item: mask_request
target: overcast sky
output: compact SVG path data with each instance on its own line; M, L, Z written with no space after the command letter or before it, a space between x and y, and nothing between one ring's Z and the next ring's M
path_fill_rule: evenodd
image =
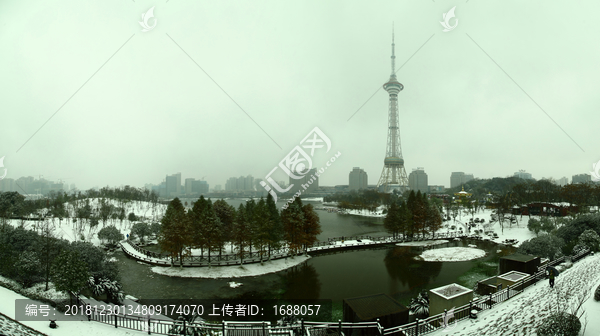
M464 171L480 178L505 177L523 168L535 178L560 177L589 172L600 157L600 93L600 50L597 17L600 7L597 1L412 1L149 1L145 0L73 1L0 1L0 155L10 178L33 175L76 184L78 188L160 183L167 174L182 172L182 178L204 178L213 187L232 176L249 175L263 179L316 125L331 139L332 150L315 156L313 165L320 168L338 150L342 154L320 178L320 185L348 184L348 172L357 165L367 171L370 184L376 184L382 172L387 140L388 94L381 87L390 77L391 32L395 22L397 78L406 87L399 95L400 132L406 171L424 166L430 185L449 185L451 171ZM442 15L455 6L455 17L448 22L457 28L443 33ZM154 29L142 33L141 15L153 7L155 16L147 22Z

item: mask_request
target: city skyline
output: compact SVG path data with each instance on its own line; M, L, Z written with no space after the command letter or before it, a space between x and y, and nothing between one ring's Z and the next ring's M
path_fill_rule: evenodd
M448 3L444 2L399 3L390 1L375 4L334 2L285 3L265 1L249 4L176 2L153 4L144 1L95 3L33 1L27 4L7 2L0 3L0 41L6 47L0 64L0 107L3 111L0 153L9 178L44 175L48 179L76 184L81 191L95 186L146 185L176 172L223 187L229 177L249 174L261 180L317 125L342 155L319 180L319 185L345 185L352 167L360 166L373 180L380 176L387 134L388 95L381 85L389 78L391 29L395 23L397 78L405 87L398 97L400 136L406 171L425 167L430 185L448 185L451 172L468 172L481 179L511 176L523 168L536 179L588 174L600 157L594 126L600 120L593 88L600 71L595 65L600 46L584 42L594 37L591 22L600 5L590 0L571 7L559 2ZM157 25L152 31L141 32L138 16L153 6ZM459 23L453 31L443 32L439 20L453 5ZM332 153L314 157L312 168L321 168ZM287 181L287 176L275 176L277 181Z

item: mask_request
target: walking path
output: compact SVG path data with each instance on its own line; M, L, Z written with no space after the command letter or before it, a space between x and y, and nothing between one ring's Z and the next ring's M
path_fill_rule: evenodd
M411 242L430 240L442 240L452 238L461 238L466 236L460 236L456 233L438 233L435 238L394 238L390 236L386 237L372 237L368 236L360 237L346 237L353 239L349 240L343 237L332 239L326 242L319 242L314 246L307 249L307 254L311 255L338 250L362 248L366 248L388 244ZM180 263L176 259L172 262L170 258L162 256L156 253L148 251L136 245L127 239L119 243L123 251L129 256L143 262L158 266L178 266ZM184 256L183 267L229 266L236 266L242 264L238 255L227 254L220 257L216 255L211 256L211 263L209 264L206 256L195 256L190 259L195 261L187 261ZM268 257L265 255L259 257L255 251L252 256L244 258L243 264L258 263L267 261ZM294 255L285 249L284 252L271 253L270 260L286 258Z
M583 293L585 289L590 289L588 300L583 307L586 311L588 323L585 335L600 336L600 303L593 299L594 290L600 283L600 254L589 256L574 264L572 268L566 270L557 277L554 288L550 288L548 281L541 281L535 285L528 288L521 294L502 303L493 309L480 312L476 320L469 319L457 323L454 329L439 330L431 334L437 336L453 335L470 336L500 336L533 335L536 329L544 319L558 309L563 309L569 312L569 305L574 305L577 297ZM581 317L582 325L584 324L584 317Z

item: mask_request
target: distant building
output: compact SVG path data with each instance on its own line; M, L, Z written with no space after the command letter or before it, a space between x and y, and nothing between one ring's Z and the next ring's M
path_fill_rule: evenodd
M474 179L474 178L473 174L466 174L463 172L453 172L451 173L450 184L450 188L454 188L462 185L468 182L469 181Z
M0 180L0 191L3 192L10 192L17 191L16 188L17 187L14 180L11 178L5 178Z
M208 193L209 191L209 185L206 181L200 180L196 180L194 179L190 184L190 194L197 195L204 195Z
M564 177L561 178L555 181L556 184L560 186L564 186L568 184L568 178Z
M254 191L254 179L251 174L247 176L233 177L228 179L225 185L225 191Z
M315 174L318 170L315 168L309 170L305 170L299 175L304 175L299 179L295 179L290 176L289 179L289 185L293 185L289 192L290 193L295 193L298 191L302 191L303 196L304 195L316 192L319 186L318 183L318 178Z
M586 183L591 182L591 175L587 174L579 174L577 175L573 175L572 178L572 184L582 183Z
M409 185L409 189L415 191L415 192L419 191L422 193L429 193L428 183L428 179L427 175L422 167L418 167L420 168L415 169L410 173L408 177Z
M445 191L445 187L442 185L431 185L429 186L428 187L428 191L430 194L437 193L442 193Z
M352 171L349 174L349 190L354 190L367 189L368 183L368 177L366 172L358 167L354 167Z
M518 177L522 179L531 180L533 179L531 174L526 172L525 170L520 170L517 172L515 172L513 176Z
M187 195L191 195L192 193L192 182L195 181L195 178L187 178L185 179L184 188L184 193Z
M181 173L176 173L178 174L168 175L166 177L166 196L169 197L176 197L180 195L181 193Z
M217 191L221 191L222 189L222 185L215 185L215 186L214 190Z

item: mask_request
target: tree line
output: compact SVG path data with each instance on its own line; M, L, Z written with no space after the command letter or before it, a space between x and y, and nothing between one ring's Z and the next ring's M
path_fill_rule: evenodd
M241 205L236 209L223 200L212 201L201 196L187 211L178 198L173 199L169 204L161 222L158 240L161 250L168 253L171 258L177 258L183 265L183 256L191 256L191 249L200 249L202 254L206 250L209 263L214 253L222 254L228 242L243 263L245 255L251 253L253 249L262 257L270 258L272 250L287 246L292 253L297 253L313 245L321 231L319 218L311 204L302 204L300 198L296 198L290 206L280 212L277 208L272 196L268 195L267 199L251 200Z
M402 198L397 198L392 201L388 208L387 214L384 220L384 228L396 238L400 235L412 237L416 234L423 235L433 233L440 229L442 225L442 218L439 207L436 203L430 201L424 193L411 191L406 201Z

